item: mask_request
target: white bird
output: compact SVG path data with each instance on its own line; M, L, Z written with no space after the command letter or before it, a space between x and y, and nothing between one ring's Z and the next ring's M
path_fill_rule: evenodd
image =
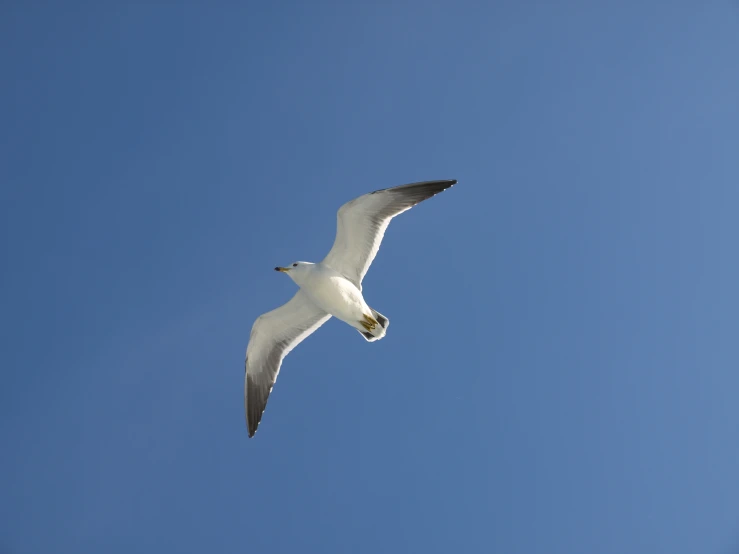
M337 213L337 232L333 247L323 261L318 263L296 262L287 267L276 267L275 271L285 272L300 288L290 301L278 308L260 316L253 325L246 351L245 370L245 409L249 438L255 434L285 356L301 342L333 316L357 329L367 341L373 342L385 336L389 323L389 319L367 305L362 293L362 280L378 251L385 232L392 218L457 183L456 179L414 183L375 191L359 197L343 205Z

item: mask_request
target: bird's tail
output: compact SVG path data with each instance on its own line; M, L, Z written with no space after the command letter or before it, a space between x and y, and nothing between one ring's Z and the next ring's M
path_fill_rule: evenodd
M370 325L364 326L365 330L358 330L368 342L373 342L382 338L385 336L387 328L389 325L389 319L375 310L370 308L374 322L368 322ZM376 323L374 327L372 323Z

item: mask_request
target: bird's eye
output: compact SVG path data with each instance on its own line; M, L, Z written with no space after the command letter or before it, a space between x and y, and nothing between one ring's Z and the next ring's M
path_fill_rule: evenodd
M297 265L299 264L295 263L294 262L293 267L297 267Z

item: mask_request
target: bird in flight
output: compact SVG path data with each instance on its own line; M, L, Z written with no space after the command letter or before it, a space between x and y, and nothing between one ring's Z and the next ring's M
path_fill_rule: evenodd
M457 180L436 180L409 184L375 191L359 197L343 205L337 213L337 232L333 246L323 261L316 263L297 261L286 267L275 267L276 271L285 273L300 287L297 293L285 304L258 317L253 325L246 351L245 370L245 409L249 437L254 437L284 358L294 348L333 316L354 328L370 343L385 337L390 319L367 305L362 292L362 280L378 251L385 232L392 218L416 205L456 184Z

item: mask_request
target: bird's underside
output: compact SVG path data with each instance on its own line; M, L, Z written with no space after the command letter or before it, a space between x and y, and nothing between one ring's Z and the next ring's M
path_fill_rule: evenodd
M321 263L296 262L290 267L274 269L288 273L301 288L286 304L260 316L253 325L246 353L245 368L245 406L247 425L250 438L255 434L285 356L333 315L357 329L368 342L378 340L385 335L389 322L388 318L368 306L364 301L361 291L362 280L378 251L385 232L392 218L421 202L456 184L456 179L415 183L371 192L344 204L338 211L336 237L332 248ZM342 295L350 299L342 305L332 294L332 287L343 288ZM350 289L355 291L354 297L346 292Z

